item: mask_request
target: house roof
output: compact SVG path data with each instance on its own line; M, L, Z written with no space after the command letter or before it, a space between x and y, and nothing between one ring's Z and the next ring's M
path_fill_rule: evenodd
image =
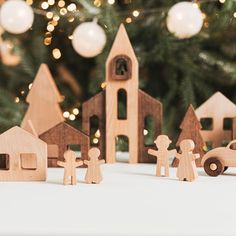
M32 140L32 141L40 143L45 145L46 143L25 130L17 126L15 126L4 132L0 135L0 143L3 138L4 140L8 139L13 142L15 138L20 136L21 137L20 141L28 140Z
M197 117L209 117L220 116L221 114L225 117L235 117L236 115L236 105L226 97L220 92L217 92L214 94L206 101L199 107L195 110Z
M109 63L111 59L113 59L115 56L124 54L132 58L133 62L134 64L134 62L138 64L136 56L133 49L132 45L130 41L126 30L123 24L121 24L119 28L114 41L108 57L107 59L107 63Z
M59 133L63 133L63 135L64 137L68 135L68 137L72 135L80 136L82 138L88 139L89 137L82 131L73 127L70 125L64 122L62 122L47 131L40 135L40 139L41 138L43 139L53 135L57 135Z

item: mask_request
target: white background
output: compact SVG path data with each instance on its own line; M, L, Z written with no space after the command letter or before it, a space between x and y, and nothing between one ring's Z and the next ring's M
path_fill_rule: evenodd
M99 185L89 185L83 182L86 169L77 169L78 184L74 186L66 186L62 185L63 169L48 169L48 182L0 182L0 197L1 201L0 214L0 235L41 235L53 235L57 236L74 235L99 235L103 236L122 235L146 236L151 235L157 236L174 235L184 236L195 235L219 236L236 235L236 168L230 168L225 175L216 178L207 176L202 169L199 169L199 179L193 183L177 181L176 176L176 169L170 169L170 178L155 177L155 164L129 164L120 163L111 165L106 164L102 166L104 181Z

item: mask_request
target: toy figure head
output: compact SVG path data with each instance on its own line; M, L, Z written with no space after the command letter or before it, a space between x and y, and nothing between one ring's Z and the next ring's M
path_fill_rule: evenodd
M65 161L69 161L74 160L75 162L76 158L76 153L75 152L71 150L67 150L64 154L64 157Z
M88 153L88 155L91 161L92 160L98 160L98 158L100 155L100 150L97 148L91 148Z
M188 139L184 139L186 140L182 140L180 143L180 148L182 152L189 152L194 150L195 146L194 142L192 141L194 140Z
M159 149L160 147L164 149L167 149L172 141L171 141L167 135L159 135L155 141L154 142Z

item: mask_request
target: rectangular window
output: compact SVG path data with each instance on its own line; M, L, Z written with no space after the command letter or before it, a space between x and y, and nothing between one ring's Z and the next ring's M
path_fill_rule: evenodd
M232 123L233 119L231 118L224 118L223 123L223 129L226 130L232 130L232 125L233 121Z
M0 156L0 170L9 170L9 155L7 154L1 153Z
M200 122L202 126L202 130L213 130L213 119L211 118L202 118L201 117Z
M22 169L27 170L36 170L37 168L37 157L35 153L22 153L21 155L20 153L21 167Z

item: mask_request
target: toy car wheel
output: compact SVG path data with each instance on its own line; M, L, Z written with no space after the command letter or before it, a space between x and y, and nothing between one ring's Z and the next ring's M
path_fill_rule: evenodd
M229 166L225 166L223 172L227 171L228 167Z
M224 165L223 164L219 159L215 157L210 157L212 158L207 159L204 164L204 169L206 173L210 176L214 176L214 177L219 175L223 173L224 169Z

